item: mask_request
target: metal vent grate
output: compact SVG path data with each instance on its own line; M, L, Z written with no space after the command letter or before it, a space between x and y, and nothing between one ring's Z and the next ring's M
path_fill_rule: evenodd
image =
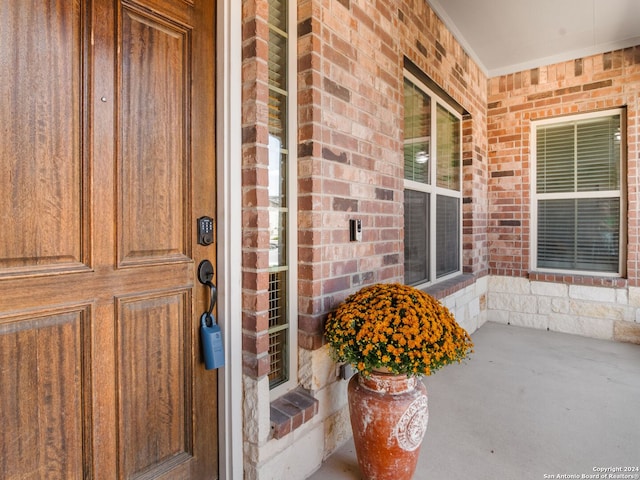
M287 320L286 303L286 269L285 271L271 272L269 282L269 358L270 364L269 379L271 388L288 380L287 364L286 359L288 342L287 338L289 331L289 326Z

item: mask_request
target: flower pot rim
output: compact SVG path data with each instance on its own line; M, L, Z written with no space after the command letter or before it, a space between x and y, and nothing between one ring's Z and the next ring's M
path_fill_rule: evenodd
M367 377L358 372L357 376L357 381L362 387L378 393L396 395L406 393L415 389L418 382L418 378L414 376L410 377L405 374L396 374L389 372L371 372Z

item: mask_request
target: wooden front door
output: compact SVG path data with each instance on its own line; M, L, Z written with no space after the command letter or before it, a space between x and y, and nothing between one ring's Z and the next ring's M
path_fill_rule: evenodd
M214 100L214 2L207 0L0 0L0 479L214 479L218 477L216 371L203 369L198 322L209 301L207 289L196 280L197 265L206 257L215 265L215 245L201 246L196 241L196 218L215 215Z

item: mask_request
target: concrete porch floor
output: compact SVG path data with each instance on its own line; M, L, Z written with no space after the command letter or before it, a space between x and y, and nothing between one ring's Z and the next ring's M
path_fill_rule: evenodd
M535 480L551 478L640 478L640 388L640 346L552 332L515 327L488 322L472 335L476 351L465 364L449 366L425 379L429 400L429 422L414 480ZM360 480L360 476L352 440L330 456L308 480ZM596 470L609 468L621 470L614 472Z

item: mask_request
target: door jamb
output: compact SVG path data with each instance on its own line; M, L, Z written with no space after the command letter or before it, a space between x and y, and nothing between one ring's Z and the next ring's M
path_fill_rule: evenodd
M216 29L216 63L216 126L217 242L218 248L216 257L219 292L218 303L218 315L224 337L224 346L226 358L225 366L219 370L218 379L219 479L224 480L243 479L242 378L242 338L241 227L241 164L242 152L241 129L241 67L242 21L241 2L234 0L217 0Z

